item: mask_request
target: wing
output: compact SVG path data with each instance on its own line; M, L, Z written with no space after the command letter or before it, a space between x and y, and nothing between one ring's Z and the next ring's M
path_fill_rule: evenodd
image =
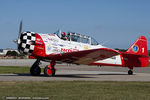
M48 59L59 61L70 63L79 64L89 64L99 60L103 60L117 55L121 53L120 52L112 49L106 48L101 48L97 49L84 50L80 51L72 52L57 54L52 54L47 56L47 60Z

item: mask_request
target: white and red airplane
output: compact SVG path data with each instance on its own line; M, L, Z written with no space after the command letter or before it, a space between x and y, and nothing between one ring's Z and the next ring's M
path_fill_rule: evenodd
M20 53L26 54L33 58L37 59L35 63L32 66L30 70L31 75L35 76L40 75L41 71L41 68L39 67L40 61L46 61L50 62L50 64L44 68L44 75L47 76L55 76L55 66L56 62L68 63L80 65L81 64L87 65L108 66L117 66L128 67L129 69L128 74L131 75L133 74L133 71L132 71L134 67L145 67L149 65L149 60L147 44L147 40L144 36L140 36L132 46L125 52L121 52L113 49L107 48L99 44L91 37L71 32L68 32L67 36L64 32L57 32L53 34L40 34L33 32L22 32L22 21L20 24L19 35L18 39L14 41L18 44L18 49Z

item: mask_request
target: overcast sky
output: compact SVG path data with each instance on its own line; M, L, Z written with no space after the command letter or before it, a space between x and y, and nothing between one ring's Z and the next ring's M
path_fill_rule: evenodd
M23 21L23 31L28 31L44 33L52 33L59 29L66 32L70 31L75 32L82 34L91 36L96 39L100 43L105 43L104 45L111 48L122 48L127 49L140 35L144 35L148 38L148 42L150 45L150 0L0 0L0 48L16 48L16 44L12 41L18 37L19 24L22 19Z

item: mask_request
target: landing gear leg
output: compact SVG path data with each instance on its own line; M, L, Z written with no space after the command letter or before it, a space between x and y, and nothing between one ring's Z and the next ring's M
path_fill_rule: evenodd
M41 68L39 67L40 61L38 58L35 63L34 63L30 69L30 74L33 76L39 76L41 72Z
M129 72L128 70L128 75L133 75L133 66L132 68L130 68Z
M50 77L55 76L55 70L56 72L55 68L55 64L56 62L52 60L49 65L44 68L44 74L45 76L49 76Z

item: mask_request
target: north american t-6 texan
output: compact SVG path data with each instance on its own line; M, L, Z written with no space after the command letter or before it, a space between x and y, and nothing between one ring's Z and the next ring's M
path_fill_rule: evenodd
M37 59L30 69L30 71L31 75L36 76L40 75L41 71L41 69L39 65L41 61L45 61L51 63L45 67L44 70L44 75L47 76L55 76L55 71L56 73L55 67L56 63L66 63L80 65L87 65L106 66L113 66L128 67L129 69L128 74L131 75L133 74L133 68L136 67L147 67L149 64L149 60L147 44L147 40L144 36L140 36L126 52L121 52L101 45L93 38L89 36L87 36L72 32L68 32L68 33L58 31L52 34L44 34L32 32L26 31L28 32L22 32L22 20L20 23L19 34L18 39L14 41L17 43L19 52L30 56L30 58L32 58Z

